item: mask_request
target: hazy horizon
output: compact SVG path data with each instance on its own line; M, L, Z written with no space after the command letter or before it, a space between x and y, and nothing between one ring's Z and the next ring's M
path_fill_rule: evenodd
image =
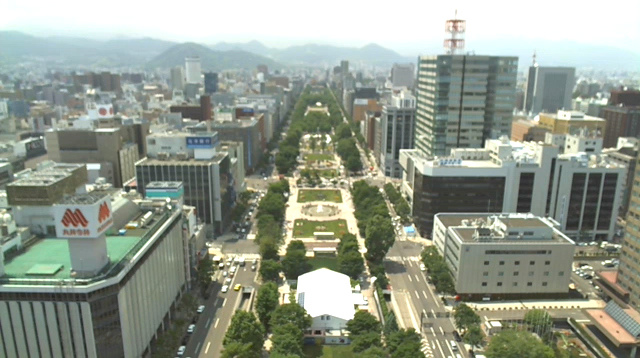
M4 15L0 20L0 29L20 31L37 36L67 36L100 40L149 37L155 39L179 42L195 42L210 45L220 42L245 42L256 40L270 47L280 48L311 43L355 47L373 43L389 48L403 55L411 55L441 45L444 34L444 20L454 17L454 10L458 8L458 17L467 20L467 49L473 49L474 42L505 39L526 41L535 46L536 41L571 41L584 44L605 45L640 53L640 23L637 18L640 8L640 2L632 0L619 1L614 8L589 7L580 2L575 4L544 0L523 11L514 8L513 2L495 1L490 4L470 1L458 1L449 6L435 6L422 3L404 7L400 6L376 7L363 2L325 1L321 5L306 12L296 1L284 0L275 5L250 0L240 9L234 3L194 4L193 8L181 7L178 13L170 7L149 8L147 4L115 0L109 3L107 8L87 8L86 2L71 0L63 4L40 1L6 3ZM243 11L246 17L217 15ZM309 16L317 17L318 23L310 22Z

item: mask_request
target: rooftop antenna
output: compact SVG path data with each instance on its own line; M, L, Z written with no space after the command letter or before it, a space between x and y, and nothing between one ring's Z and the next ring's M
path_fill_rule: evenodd
M456 54L463 53L465 44L464 35L466 28L466 20L457 19L457 10L456 8L454 19L450 19L446 21L445 26L445 33L448 34L444 41L444 47L447 54L455 55Z
M537 65L538 65L536 60L537 56L536 54L536 50L534 50L533 55L532 57L533 61L532 65L535 67L537 67Z

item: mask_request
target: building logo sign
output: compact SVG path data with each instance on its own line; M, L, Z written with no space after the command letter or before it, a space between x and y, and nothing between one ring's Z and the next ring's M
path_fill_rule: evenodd
M113 221L109 198L106 198L95 203L86 205L78 205L70 204L54 206L54 217L56 225L56 236L63 238L96 238L102 235L106 230L112 226Z
M186 140L186 144L187 148L192 149L206 149L213 148L213 142L212 137L187 137Z

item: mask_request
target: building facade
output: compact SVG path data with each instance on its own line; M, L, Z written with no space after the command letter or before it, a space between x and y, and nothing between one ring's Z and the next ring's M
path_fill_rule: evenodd
M536 115L541 112L555 112L559 110L570 110L573 91L575 84L575 68L571 67L542 67L535 64L530 67L528 72L524 102L524 111L533 115Z
M218 91L218 73L210 72L206 72L204 75L204 89L206 94L210 94L215 93Z
M199 57L186 57L185 60L186 84L199 84L202 82L201 67L201 62Z
M575 243L559 230L555 221L528 214L512 214L439 213L435 217L433 236L434 244L443 257L452 274L457 295L471 299L487 299L568 297Z
M439 55L419 57L416 91L417 108L416 113L416 129L415 148L429 156L446 156L452 148L481 148L485 140L511 134L512 113L515 100L517 57L480 56L470 55Z
M414 143L415 117L415 97L407 93L403 92L397 96L393 96L391 105L383 105L380 121L380 137L381 141L380 145L378 161L379 166L384 169L385 175L395 178L402 178L402 168L399 161L399 154L401 149L413 149Z
M390 79L393 87L405 87L409 89L413 88L415 80L415 66L412 62L407 64L394 64L391 70Z
M575 111L568 111L560 110L554 113L540 113L539 115L538 126L547 130L553 134L575 134L585 128L591 132L598 133L600 137L606 137L606 123L604 119L587 115L581 112Z
M416 150L400 150L400 162L403 168L402 192L412 208L414 220L420 232L427 235L432 232L434 216L441 212L501 212L530 213L544 217L549 216L560 223L560 228L570 237L582 240L606 240L613 237L624 188L626 168L600 153L601 147L590 153L572 151L586 146L575 142L592 143L589 137L569 138L565 147L565 154L560 154L557 146L532 142L511 142L505 137L499 140L488 140L484 149L453 149L450 157L435 159L427 157ZM568 150L567 145L574 149Z
M621 251L617 282L622 288L629 292L629 302L636 310L640 309L640 280L637 279L640 277L640 181L640 173L635 172L633 184L629 203L628 214L626 218L626 224L624 238ZM638 167L638 162L640 158L636 158L636 167Z

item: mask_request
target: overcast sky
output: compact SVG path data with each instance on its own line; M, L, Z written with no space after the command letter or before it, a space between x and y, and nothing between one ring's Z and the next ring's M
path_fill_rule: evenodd
M408 55L424 45L440 45L444 36L444 20L453 17L456 7L459 17L467 20L467 42L497 38L520 38L524 40L570 40L585 43L606 44L640 53L640 0L624 0L594 3L583 1L550 0L524 1L503 0L495 1L462 0L441 2L432 0L400 1L325 0L317 1L284 0L204 1L150 1L112 0L108 1L64 0L58 1L0 0L0 29L22 31L39 36L62 35L106 39L122 37L149 37L177 41L192 41L209 44L224 41L241 41L258 40L270 46L279 47L313 42L346 46L360 46L374 42Z

